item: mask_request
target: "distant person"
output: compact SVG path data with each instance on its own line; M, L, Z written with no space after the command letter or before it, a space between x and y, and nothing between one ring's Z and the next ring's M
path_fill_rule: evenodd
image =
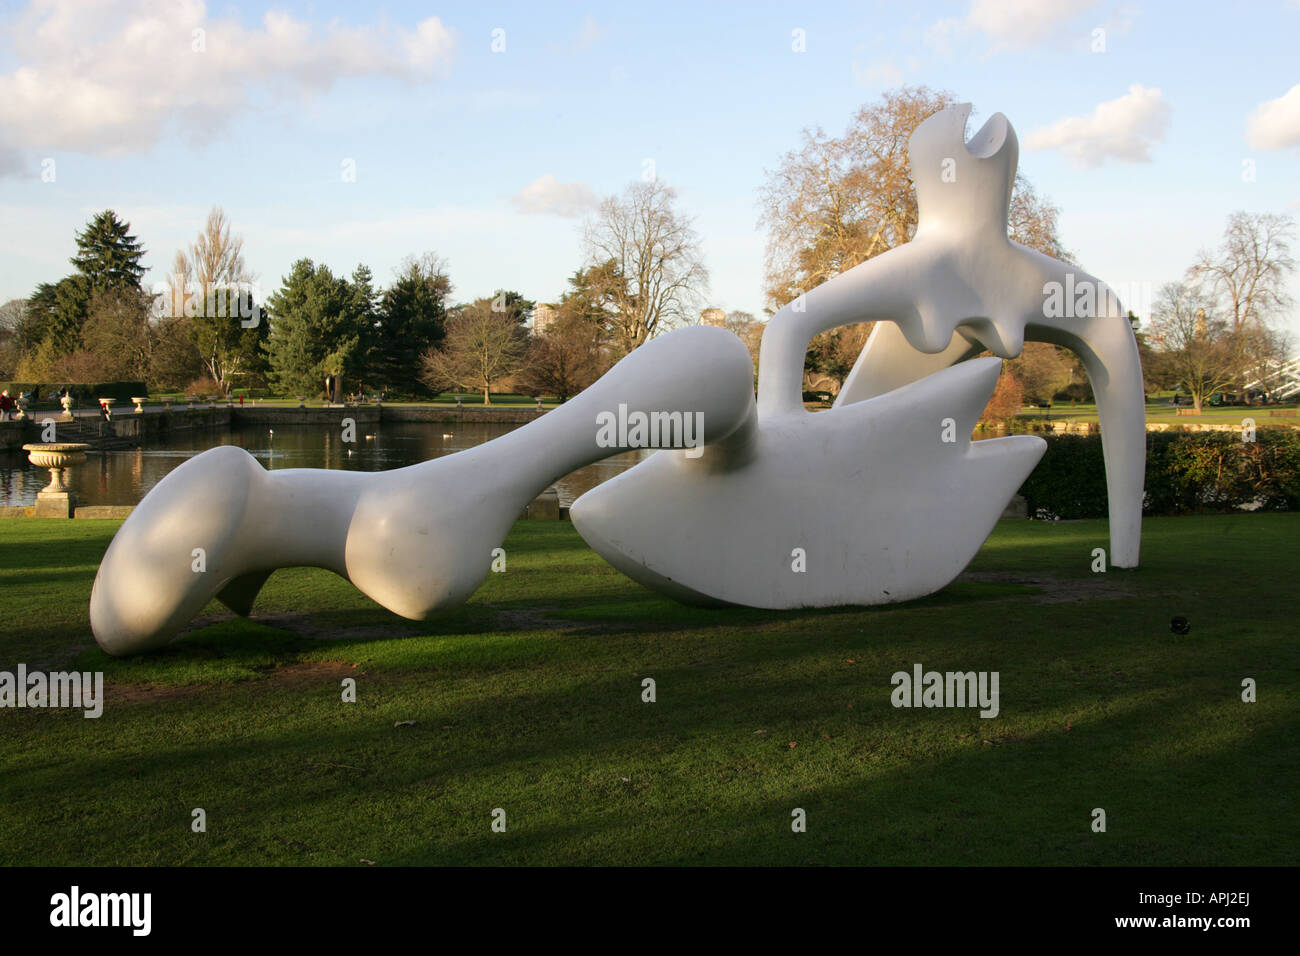
M6 389L0 392L0 421L8 421L15 404L13 398L10 396L9 391Z
M239 396L239 404L241 408L244 404L244 395L242 392Z

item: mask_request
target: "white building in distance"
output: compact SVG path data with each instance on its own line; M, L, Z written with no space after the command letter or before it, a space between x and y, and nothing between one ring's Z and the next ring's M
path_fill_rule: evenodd
M542 303L538 303L533 306L532 313L532 335L543 335L556 319L556 310L554 306Z

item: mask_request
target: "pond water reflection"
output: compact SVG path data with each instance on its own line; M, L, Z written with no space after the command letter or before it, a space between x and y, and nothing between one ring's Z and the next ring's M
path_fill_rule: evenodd
M521 426L489 423L390 423L357 427L356 443L344 443L338 430L309 426L280 426L272 434L266 426L242 426L228 430L181 431L149 440L148 448L88 454L85 464L72 469L65 480L76 493L80 505L134 505L166 474L190 457L217 445L233 444L243 448L272 470L307 467L365 471L381 471L403 467L482 444ZM31 465L24 451L0 452L0 505L31 505L49 480L49 471ZM652 452L643 450L620 454L581 469L555 483L562 503L566 506L589 489L631 467Z

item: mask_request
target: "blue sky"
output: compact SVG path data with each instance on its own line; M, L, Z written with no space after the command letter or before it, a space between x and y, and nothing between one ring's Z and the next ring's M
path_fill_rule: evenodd
M976 107L972 131L992 112L1006 113L1021 139L1021 171L1061 209L1061 238L1083 266L1121 289L1151 288L1179 276L1201 247L1214 244L1233 209L1300 215L1300 0L1262 0L1234 5L1073 0L939 3L419 3L237 3L43 0L0 5L0 302L68 273L74 232L102 207L118 210L147 245L148 281L162 280L176 249L192 240L212 204L222 205L244 239L246 259L266 292L304 255L345 273L364 261L385 284L404 255L434 251L447 260L458 301L506 286L537 300L554 300L582 259L579 216L591 198L619 191L651 162L696 221L711 275L710 304L761 314L764 236L758 225L758 187L807 125L841 132L857 108L902 82L949 90Z

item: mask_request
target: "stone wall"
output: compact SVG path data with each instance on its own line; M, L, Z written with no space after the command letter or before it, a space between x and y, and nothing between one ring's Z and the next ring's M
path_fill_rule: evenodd
M0 450L20 449L21 445L29 441L25 436L25 427L22 421L6 421L0 423Z
M467 406L460 408L448 406L416 406L406 407L384 406L382 416L382 421L409 422L450 423L470 422L482 423L525 424L533 421L547 412L532 406L501 406L497 407Z
M358 426L376 424L389 417L386 410L376 405L354 406L324 406L308 407L260 406L246 405L242 407L235 406L230 409L231 423L235 425L267 425L273 427L277 425L321 425L336 428L341 427L342 419L351 418Z

